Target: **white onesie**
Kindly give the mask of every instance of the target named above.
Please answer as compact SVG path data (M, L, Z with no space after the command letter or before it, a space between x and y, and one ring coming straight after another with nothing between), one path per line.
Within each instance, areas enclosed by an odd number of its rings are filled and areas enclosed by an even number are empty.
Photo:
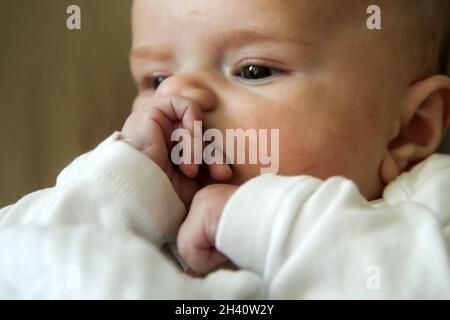
M285 177L272 175L259 176L242 185L226 205L219 226L215 245L243 270L237 271L219 270L202 279L194 279L184 274L174 261L162 253L161 246L175 240L177 231L186 214L186 210L163 172L150 159L117 138L116 132L92 151L78 158L60 173L55 187L38 191L26 196L15 204L0 210L0 298L36 298L135 299L146 298L231 299L386 298L450 298L450 156L434 155L399 177L385 188L382 199L372 202L366 201L352 182L341 177L333 177L324 181L308 176Z

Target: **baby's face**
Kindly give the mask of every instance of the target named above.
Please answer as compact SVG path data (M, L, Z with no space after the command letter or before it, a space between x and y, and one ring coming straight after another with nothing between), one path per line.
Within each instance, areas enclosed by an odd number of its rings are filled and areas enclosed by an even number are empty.
M366 27L366 6L360 5L344 8L340 1L330 0L187 0L183 1L161 0L135 0L133 11L133 36L131 68L140 90L134 104L135 108L143 105L154 95L182 95L195 100L207 110L203 115L203 128L233 129L237 128L280 129L279 175L310 175L322 178L339 175L353 179L367 198L372 199L380 195L382 184L379 173L379 165L386 151L392 130L393 111L398 101L401 89L394 85L396 80L386 70L391 67L386 64L378 41ZM231 183L240 184L261 173L258 165L233 165L234 174ZM168 76L156 89L154 83L158 84L158 76Z

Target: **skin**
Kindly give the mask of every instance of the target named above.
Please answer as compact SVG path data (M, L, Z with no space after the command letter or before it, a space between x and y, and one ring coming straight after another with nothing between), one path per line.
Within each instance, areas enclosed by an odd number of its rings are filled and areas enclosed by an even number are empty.
M230 128L280 128L279 175L312 175L323 179L336 175L344 176L354 181L368 199L376 199L384 186L378 170L393 130L392 113L385 110L396 110L400 90L392 90L392 77L383 72L386 59L379 59L381 52L361 28L353 19L343 19L335 1L255 0L248 1L230 0L205 1L197 0L182 1L137 0L133 8L133 39L131 61L132 72L140 89L132 107L136 109L149 103L155 96L180 95L194 99L205 111L202 116L204 130L211 128L225 129ZM256 81L242 79L237 76L248 58L253 66L262 64L282 71L271 77ZM230 183L239 185L260 173L259 165L233 165L233 176ZM249 39L222 36L236 30L256 30L272 36L273 40ZM160 75L170 76L155 90L149 78ZM365 11L361 11L360 19L365 23ZM353 41L358 41L360 50L355 50ZM204 179L202 185L211 182ZM286 37L293 38L285 42Z
M450 97L450 78L443 76L418 77L417 70L409 67L418 61L418 52L412 52L404 57L401 22L400 1L380 1L386 15L383 24L383 31L369 32L365 25L367 3L363 1L307 0L192 0L178 1L156 0L135 0L133 7L133 38L130 69L140 90L133 104L133 111L122 131L122 137L157 163L168 176L190 213L179 230L177 242L180 253L192 268L191 275L202 274L215 269L228 259L214 249L214 241L223 208L238 186L261 173L258 165L232 165L232 171L225 165L199 168L191 165L182 165L179 169L173 168L168 155L171 146L168 140L171 130L179 126L191 129L193 120L203 120L203 129L280 129L279 175L309 175L324 179L338 175L354 181L367 201L379 198L385 185L416 163L424 159L434 151L449 123ZM255 81L240 76L244 66L266 66L275 73L269 77ZM160 76L166 77L158 86L154 86L154 80ZM229 184L214 184L221 180ZM247 33L258 31L258 36Z

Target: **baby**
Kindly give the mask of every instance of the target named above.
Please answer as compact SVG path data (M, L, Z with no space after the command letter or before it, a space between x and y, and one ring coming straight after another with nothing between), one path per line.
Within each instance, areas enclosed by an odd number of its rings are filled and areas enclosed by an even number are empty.
M179 120L192 131L192 120L202 120L205 128L280 128L280 175L292 176L307 175L323 179L338 175L353 180L366 200L380 199L384 187L405 171L426 158L436 149L448 125L450 80L438 72L446 72L442 52L448 45L448 6L448 1L382 1L383 25L380 31L369 31L365 23L366 1L212 1L191 1L177 2L140 0L134 2L131 68L139 90L131 115L122 132L122 136L128 138L160 166L172 180L175 189L187 206L196 190L194 181L184 178L197 176L198 167L194 165L181 165L181 174L171 167L167 140L174 123ZM210 185L211 181L200 179L200 185L209 185L197 192L178 237L178 246L182 255L195 271L206 272L226 258L213 250L218 223L225 204L242 183L258 175L260 167L249 165L216 165L209 168L210 175L217 180L229 181L226 185ZM247 202L265 201L257 196Z
M450 196L450 156L433 155L450 122L450 78L445 75L448 59L450 2L446 0L420 1L375 1L381 9L381 29L370 30L367 25L369 1L301 0L225 0L201 1L135 0L133 4L133 37L130 63L133 76L139 88L131 114L122 129L89 154L78 159L58 177L59 196L44 194L0 211L0 227L33 220L30 207L58 198L38 220L59 224L91 223L135 233L159 247L176 239L178 251L193 276L211 275L201 280L179 273L190 281L216 283L232 297L295 298L450 298ZM171 133L178 128L188 129L195 141L194 121L202 121L203 129L279 129L279 169L277 174L260 175L261 165L218 162L209 165L187 162L175 167L171 158ZM163 290L161 296L175 297L163 284L179 279L174 268L158 267L161 263L156 254L148 261L138 260L132 272L139 273L146 266L157 274L150 287ZM189 291L188 297L215 297L209 285ZM231 261L240 271L216 271ZM258 278L236 279L242 271ZM231 292L224 289L228 283L238 283ZM221 273L222 281L210 276Z

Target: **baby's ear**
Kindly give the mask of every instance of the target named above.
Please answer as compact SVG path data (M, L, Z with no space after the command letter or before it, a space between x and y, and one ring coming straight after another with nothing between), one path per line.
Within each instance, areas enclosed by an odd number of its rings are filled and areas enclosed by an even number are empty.
M389 144L389 149L380 169L381 176L385 183L387 184L402 172L409 169L415 164L423 160L432 154L437 148L449 125L450 119L450 78L443 75L436 75L412 84L408 89L403 101L402 110L398 133Z

